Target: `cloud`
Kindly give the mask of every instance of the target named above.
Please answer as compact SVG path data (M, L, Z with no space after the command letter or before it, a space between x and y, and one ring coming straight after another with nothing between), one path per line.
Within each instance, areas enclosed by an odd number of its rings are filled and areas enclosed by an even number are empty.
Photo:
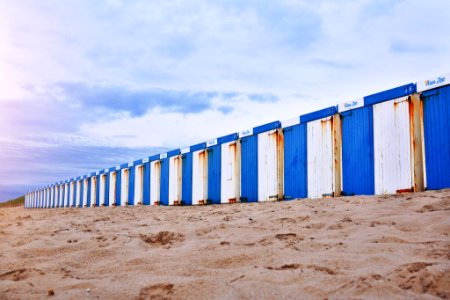
M47 89L47 96L54 97L51 92L56 90L60 98L67 102L74 103L78 103L88 110L98 108L109 111L118 112L127 112L133 117L138 117L142 116L154 108L158 108L163 112L180 112L186 114L193 113L197 113L212 109L212 105L215 99L219 98L225 101L232 101L236 98L244 97L256 102L274 102L278 100L278 96L268 93L250 93L207 91L181 91L157 89L142 89L138 90L122 87L69 82L65 82L55 84ZM225 111L230 112L233 107L228 107Z
M395 41L391 44L390 49L391 51L397 53L401 54L404 53L425 53L434 52L434 50L432 46L427 44L420 44L408 42L399 41Z

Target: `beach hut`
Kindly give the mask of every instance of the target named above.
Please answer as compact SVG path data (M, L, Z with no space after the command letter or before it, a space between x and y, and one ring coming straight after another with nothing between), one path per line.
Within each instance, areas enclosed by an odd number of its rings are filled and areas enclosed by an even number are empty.
M410 95L415 92L415 84L408 84L399 87L378 93L356 100L340 104L338 109L341 116L342 130L342 169L343 195L378 194L383 194L414 190L413 146L415 142L412 134L414 125L412 121L414 109Z
M424 146L425 184L426 188L431 190L449 188L450 184L450 112L450 74L431 78L417 83L417 88L421 95L423 111L423 136Z
M99 172L99 188L98 186L99 191L98 198L99 198L98 203L99 201L99 206L106 206L106 200L108 197L108 184L107 180L108 178L107 174L109 171L109 169L104 169Z
M54 187L52 183L48 188L48 206L49 208L53 208L54 206Z
M241 153L240 170L241 194L240 199L245 202L268 201L282 200L283 196L283 136L280 128L282 124L278 121L255 127L252 129L246 130L239 133L241 147L240 151Z
M150 180L151 172L151 168L150 157L145 157L147 158L142 159L143 173L143 189L142 204L145 205L150 205L150 190L151 178Z
M81 205L81 199L80 194L81 184L80 177L76 177L74 180L74 207L80 207Z
M93 207L97 206L98 196L97 194L98 180L97 172L93 172L88 175L89 176L88 191L88 207Z
M47 206L48 208L52 208L53 206L53 186L51 185L50 184L47 188Z
M88 207L89 187L89 179L87 175L84 175L82 181L81 193L82 197L82 207Z
M62 181L60 182L58 182L58 197L57 201L58 201L57 207L60 208L64 207L63 206L63 201L64 191L62 183Z
M321 110L306 114L300 116L301 123L306 123L307 137L307 182L308 198L315 198L339 196L341 191L340 161L341 157L340 148L340 117L336 115L337 109L335 105Z
M138 205L149 204L148 201L144 201L145 198L150 199L148 194L150 182L149 175L149 157L142 159L134 162L134 180L133 201L134 205Z
M115 205L118 206L124 206L128 205L130 200L129 198L130 192L129 194L130 186L130 168L134 165L131 163L126 163L121 165L116 168L117 175L116 176L116 201Z
M228 203L235 203L239 198L239 179L240 151L240 145L238 145L238 139L239 137L237 133L233 133L219 138L210 140L206 142L207 152L207 203L213 204Z
M76 203L75 202L75 183L74 178L71 178L69 182L69 206L71 207L75 207Z
M46 207L46 187L43 187L42 190L42 203L41 207L44 208Z
M150 158L150 205L159 205L160 203L160 197L161 177L161 164L160 160L165 158L166 154L158 154L151 157Z
M281 122L284 140L284 199L289 200L308 197L308 193L307 184L308 180L307 165L308 164L307 157L307 123L301 123L300 117L295 117L295 118L287 120Z
M108 196L105 200L105 205L110 206L116 206L119 200L119 196L117 192L118 188L118 186L117 175L120 169L120 166L117 166L109 168L109 172L107 173L108 189Z
M181 178L182 186L181 201L183 205L197 205L206 203L207 195L207 162L206 143L200 143L195 145L181 149L182 159L182 180Z
M160 198L159 200L161 205L177 205L181 204L181 162L180 149L176 149L160 155L160 162L159 160L160 168Z

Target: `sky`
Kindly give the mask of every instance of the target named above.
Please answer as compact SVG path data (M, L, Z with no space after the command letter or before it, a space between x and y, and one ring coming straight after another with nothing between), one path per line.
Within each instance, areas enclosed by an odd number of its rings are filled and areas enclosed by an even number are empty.
M394 87L450 72L450 0L386 0L294 1L288 0L266 1L229 1L63 0L0 0L0 202L25 194L31 189L170 150L187 146L277 120L283 120Z

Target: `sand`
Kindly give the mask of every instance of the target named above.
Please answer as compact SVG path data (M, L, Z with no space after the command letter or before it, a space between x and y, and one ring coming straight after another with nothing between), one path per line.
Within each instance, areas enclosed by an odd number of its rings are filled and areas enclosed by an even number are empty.
M8 208L0 209L0 299L18 298L105 299L246 299L250 298L277 299L345 299L414 298L425 299L450 298L450 190L410 194L364 197L349 197L264 203L216 205L197 207L134 207L67 209L38 209Z

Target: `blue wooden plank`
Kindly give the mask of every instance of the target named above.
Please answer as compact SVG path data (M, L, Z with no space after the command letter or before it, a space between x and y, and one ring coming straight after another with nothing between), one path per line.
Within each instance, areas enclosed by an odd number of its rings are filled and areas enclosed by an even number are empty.
M192 152L191 152L184 154L182 157L182 204L187 205L192 205L192 197L193 167L192 169L193 157Z
M143 193L144 193L143 198L143 205L150 205L150 162L144 164L144 174Z
M423 93L424 127L425 151L427 186L428 189L441 189L450 187L450 99L450 86L446 86L438 89L431 90Z
M252 135L241 139L241 202L258 202L258 160L257 162L258 154L258 135Z
M284 129L284 195L284 199L289 200L307 197L307 124L300 124L293 126Z
M368 106L341 113L342 123L342 166L343 186L342 195L360 195L364 194L369 195L374 194L374 159L373 126L373 106Z
M170 171L169 164L169 159L162 159L161 162L161 169L160 190L160 204L163 205L168 205L169 203L169 169Z
M208 197L207 202L214 204L220 204L221 192L221 146L217 145L209 148L207 152L208 152Z

